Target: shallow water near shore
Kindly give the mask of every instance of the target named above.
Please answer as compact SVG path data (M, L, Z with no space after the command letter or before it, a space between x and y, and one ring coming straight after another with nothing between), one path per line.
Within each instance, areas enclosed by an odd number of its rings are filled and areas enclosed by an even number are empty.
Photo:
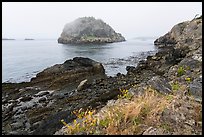
M78 56L91 58L96 61L100 62L104 65L106 72L107 76L113 76L120 72L121 73L126 74L126 66L135 66L140 60L144 59L149 55L154 54L157 50L153 43L155 39L154 37L150 38L150 37L147 38L143 37L141 38L137 38L127 39L127 41L123 42L98 45L97 44L85 45L72 45L68 44L66 45L57 43L57 40L34 40L30 41L20 40L8 41L2 40L2 82L15 82L17 83L25 81L30 81L31 78L36 76L36 74L48 67L50 67L56 64L60 64L67 60Z

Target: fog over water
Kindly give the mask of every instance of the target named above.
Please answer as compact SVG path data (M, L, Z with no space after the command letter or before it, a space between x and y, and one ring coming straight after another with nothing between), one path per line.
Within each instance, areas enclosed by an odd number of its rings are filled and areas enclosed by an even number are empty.
M3 37L19 39L29 38L40 39L57 39L60 35L65 24L70 22L74 20L79 17L90 16L101 19L110 25L117 32L123 34L127 38L142 36L160 36L164 34L171 29L173 25L186 20L190 20L194 18L196 14L202 15L202 2L126 2L128 3L122 2L2 2L2 35Z

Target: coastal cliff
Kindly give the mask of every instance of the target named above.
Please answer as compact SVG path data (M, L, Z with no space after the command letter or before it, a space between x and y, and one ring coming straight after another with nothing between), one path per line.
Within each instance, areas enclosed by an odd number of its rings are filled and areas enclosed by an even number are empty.
M197 18L190 21L186 21L176 25L166 34L155 40L155 44L158 48L158 52L154 55L148 56L146 60L141 60L137 66L126 66L127 73L126 75L118 73L117 76L109 77L105 75L103 66L98 62L91 59L79 57L73 59L46 69L40 73L28 83L2 83L2 134L30 134L35 135L42 134L46 135L89 134L121 134L154 135L198 134L202 135L202 30L202 18ZM91 78L86 74L92 73ZM85 75L77 75L82 73Z
M125 41L125 39L120 33L116 33L113 29L113 28L100 19L96 19L93 17L82 17L80 18L79 18L70 23L66 24L61 35L58 39L58 43L67 44L77 44L94 43L98 43L96 44L103 43L109 43Z
M117 100L109 100L107 104L96 112L89 109L89 113L82 118L82 122L80 122L81 118L79 116L80 112L76 113L77 120L66 125L60 130L54 133L58 135L61 134L65 135L70 134L92 134L119 135L123 134L136 135L202 135L202 16L189 21L185 21L176 25L167 33L154 41L155 45L159 48L158 53L152 56L148 56L146 60L141 61L137 66L127 66L127 75L117 74L117 82L124 81L124 85L118 85L120 93L117 97ZM85 114L88 110L84 110ZM84 120L86 124L82 124Z

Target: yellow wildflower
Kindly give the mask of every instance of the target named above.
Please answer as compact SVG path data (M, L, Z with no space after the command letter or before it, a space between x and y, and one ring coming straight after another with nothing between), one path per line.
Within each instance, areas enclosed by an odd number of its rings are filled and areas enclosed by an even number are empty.
M191 81L191 78L187 77L185 80L187 81Z
M61 121L65 126L69 128L69 125L62 119Z

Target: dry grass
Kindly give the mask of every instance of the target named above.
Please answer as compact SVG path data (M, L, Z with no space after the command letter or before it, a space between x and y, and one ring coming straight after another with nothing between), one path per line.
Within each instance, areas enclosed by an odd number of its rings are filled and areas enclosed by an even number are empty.
M102 134L115 135L120 134L118 135L127 134L137 134L141 133L142 129L142 125L146 125L150 126L155 125L158 120L159 122L159 115L163 110L169 104L171 100L165 96L160 94L153 90L149 88L147 88L143 95L137 96L132 97L131 100L126 98L121 98L119 99L114 103L109 106L107 106L96 114L97 115L93 115L85 112L86 115L82 116L81 115L82 112L78 113L77 117L83 120L80 122L74 121L72 125L67 125L64 123L68 128L67 129L67 133L72 134L79 134L79 132L82 132L86 134Z
M104 134L110 134L108 135L119 134L137 134L141 132L140 126L144 124L150 126L157 124L155 122L159 121L159 115L168 104L170 104L171 99L170 101L167 97L157 93L157 92L149 88L148 88L144 94L140 96L135 97L131 100L124 103L124 101L119 101L117 102L112 106L106 109L107 110L100 113L104 117L100 119L103 120L108 121L105 123L108 123L104 129L103 130Z
M150 88L146 88L142 95L137 95L131 96L131 99L126 97L127 91L117 100L109 103L97 113L94 115L95 111L79 111L75 113L79 120L75 120L72 125L68 125L64 124L68 127L67 130L68 134L88 134L123 135L136 135L141 134L149 127L158 127L163 129L168 132L173 132L175 129L180 128L179 130L185 133L184 129L178 126L183 124L181 123L177 123L180 125L169 124L166 120L164 121L161 120L162 113L168 108L172 114L172 115L180 113L182 107L188 106L188 104L192 105L193 107L192 113L188 112L185 112L187 116L195 119L195 121L201 121L202 119L201 113L202 113L201 105L199 105L195 102L190 100L186 101L187 100L182 99L180 95L163 95L154 90ZM176 107L181 106L181 109Z

